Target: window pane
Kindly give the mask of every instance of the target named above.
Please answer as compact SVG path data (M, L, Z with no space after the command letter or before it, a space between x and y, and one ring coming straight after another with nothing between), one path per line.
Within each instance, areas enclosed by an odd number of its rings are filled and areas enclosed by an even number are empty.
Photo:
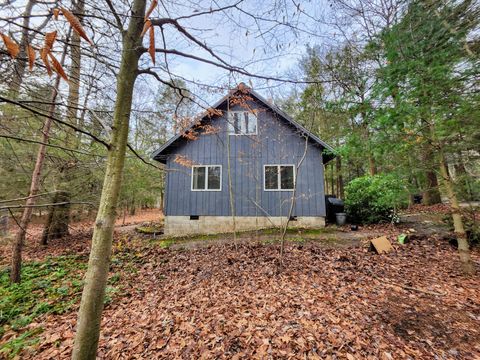
M229 134L237 134L238 132L239 121L238 120L238 114L234 112L229 112L228 115L228 130Z
M265 189L270 190L274 189L278 189L278 167L276 166L265 166Z
M248 111L230 111L228 117L228 130L229 134L245 135L246 134L256 134L257 130L257 117L253 114Z
M248 120L247 133L250 134L256 134L257 130L257 117L253 114L246 113L248 114Z
M201 190L205 189L205 172L206 168L204 167L194 167L193 170L193 189L196 190Z
M234 118L233 122L235 134L241 134L241 126L242 120L239 113L232 113L234 114Z
M294 167L292 166L281 166L280 169L281 185L281 189L293 189L294 187Z
M233 121L234 121L234 116L232 112L229 112L228 115L227 125L228 127L228 132L229 134L233 134L235 133Z
M218 166L212 166L208 168L208 189L211 190L220 190L220 186L221 168Z

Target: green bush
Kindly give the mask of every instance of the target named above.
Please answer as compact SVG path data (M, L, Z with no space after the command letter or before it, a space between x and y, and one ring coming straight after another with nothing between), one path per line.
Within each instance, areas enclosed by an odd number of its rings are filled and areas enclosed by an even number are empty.
M405 205L407 200L405 186L401 179L391 174L387 175L383 174L372 176L366 176L354 179L346 186L345 193L346 193L345 202L346 211L351 222L356 223L376 223L384 221L393 222L398 222L397 210Z

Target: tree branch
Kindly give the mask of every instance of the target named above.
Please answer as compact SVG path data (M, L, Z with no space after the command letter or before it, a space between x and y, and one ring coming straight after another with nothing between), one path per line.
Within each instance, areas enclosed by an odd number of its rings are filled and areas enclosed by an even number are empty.
M20 102L7 98L0 96L0 102L4 102L18 106L23 109L27 110L34 114L47 118L49 118L54 121L58 123L66 126L72 129L77 132L84 134L88 136L94 140L104 145L109 150L111 146L107 142L92 134L69 123L49 115L44 113L25 105Z

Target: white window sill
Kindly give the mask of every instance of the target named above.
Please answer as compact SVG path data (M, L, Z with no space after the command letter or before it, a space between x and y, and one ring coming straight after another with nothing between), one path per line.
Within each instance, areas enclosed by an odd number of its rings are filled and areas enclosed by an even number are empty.
M223 190L221 189L191 189L191 191L196 192L220 192Z
M293 189L264 189L264 191L273 192L277 191L286 192L291 192L295 190Z

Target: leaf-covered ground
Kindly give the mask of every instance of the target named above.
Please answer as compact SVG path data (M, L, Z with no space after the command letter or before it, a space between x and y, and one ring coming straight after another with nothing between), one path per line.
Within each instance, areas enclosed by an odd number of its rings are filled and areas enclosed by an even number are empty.
M128 242L117 245L111 273L118 278L121 291L105 309L98 356L105 359L158 358L304 359L453 358L471 359L480 357L480 283L478 277L465 277L460 273L456 251L446 242L433 239L418 239L387 255L374 255L364 247L346 248L326 248L314 242L288 245L283 270L278 269L278 244L241 244L237 251L231 244L183 250L164 249L156 243L147 245ZM49 359L68 359L72 348L76 315L74 311L61 315L48 314L29 328L40 327L44 329L39 343L22 353L22 358ZM477 250L473 257L477 264L480 258Z

